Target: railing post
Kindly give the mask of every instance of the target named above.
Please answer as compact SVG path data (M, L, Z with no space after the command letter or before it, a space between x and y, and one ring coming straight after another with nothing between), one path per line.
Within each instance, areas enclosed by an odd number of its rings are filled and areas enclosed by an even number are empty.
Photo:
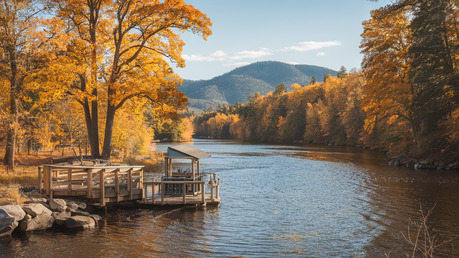
M104 174L105 170L103 169L102 168L99 172L100 176L100 202L102 206L105 206L105 195Z
M92 194L92 169L88 169L87 174L87 188L88 198L92 198L93 197Z
M52 172L52 170L49 166L48 170L49 168L49 178L48 176L49 183L48 181L49 191L50 198L51 200L53 199L52 192L53 183L52 182L53 177Z
M128 183L129 199L131 200L133 199L133 195L132 182L132 173L133 169L131 167L128 171Z
M211 201L214 201L214 182L212 181L211 185L210 183L211 193Z
M201 185L201 190L202 188L201 192L202 198L202 203L205 204L206 204L205 195L205 182L202 182Z
M218 182L216 188L216 198L219 198L219 191L220 179L218 179Z
M152 184L152 204L154 204L155 200L155 185L157 184L153 183Z

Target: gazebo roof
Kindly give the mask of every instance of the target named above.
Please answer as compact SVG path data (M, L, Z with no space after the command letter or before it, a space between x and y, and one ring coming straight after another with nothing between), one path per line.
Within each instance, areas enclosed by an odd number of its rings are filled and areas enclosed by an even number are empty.
M178 146L174 146L168 147L167 153L166 157L173 158L192 158L199 159L212 156L210 154L198 149L193 147L190 145L176 145Z

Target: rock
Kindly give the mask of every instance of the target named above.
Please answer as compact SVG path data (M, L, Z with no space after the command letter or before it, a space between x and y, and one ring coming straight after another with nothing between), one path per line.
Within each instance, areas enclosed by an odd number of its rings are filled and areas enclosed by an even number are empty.
M85 211L82 211L78 210L74 212L71 212L72 216L88 216L91 214Z
M69 218L68 218L65 223L65 227L69 229L90 229L95 228L95 221L93 218L86 216L73 216Z
M52 215L53 219L54 217L54 221L57 225L61 226L64 226L67 219L71 217L71 212L66 211L64 212L53 212Z
M22 209L33 218L39 215L40 214L45 213L49 215L50 217L52 212L41 203L27 203L29 204L25 204Z
M78 208L82 210L85 210L87 208L87 204L83 202L79 202L78 204Z
M67 206L66 201L62 199L53 199L49 201L49 203L51 210L56 211L58 211L62 212L66 210Z
M91 217L96 223L97 225L99 221L103 219L102 218L100 215L95 214L92 214L88 216Z
M18 221L22 220L26 215L26 214L23 210L19 205L7 205L3 206L0 206L0 237L7 236L5 235L10 235L18 225L19 223Z
M37 203L48 203L48 200L46 198L30 197L29 200L30 198L30 202Z
M67 205L67 210L71 211L72 212L76 211L79 207L79 205L74 202L68 202Z
M54 222L54 218L49 214L45 212L44 212L40 214L33 218L31 215L27 214L24 219L20 221L19 228L23 231L24 231L44 230L52 227Z

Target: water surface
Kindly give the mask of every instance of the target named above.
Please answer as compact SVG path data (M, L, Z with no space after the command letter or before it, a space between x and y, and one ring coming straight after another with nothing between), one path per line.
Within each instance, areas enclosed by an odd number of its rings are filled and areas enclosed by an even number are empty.
M266 257L289 256L313 257L336 256L375 257L399 257L411 253L412 248L403 235L416 228L412 223L418 221L420 207L425 210L436 205L428 225L439 241L448 240L445 244L436 248L438 256L459 256L459 238L454 239L459 233L459 173L450 171L427 171L388 167L386 157L382 154L357 148L284 146L242 144L229 141L200 141L194 142L195 147L211 153L213 157L200 160L203 172L215 172L221 180L221 205L217 207L167 210L134 209L110 210L100 227L94 230L71 233L53 230L22 235L0 240L0 256L72 256L86 257L101 256L105 257L120 256L247 256ZM159 144L158 151L165 150L167 145Z

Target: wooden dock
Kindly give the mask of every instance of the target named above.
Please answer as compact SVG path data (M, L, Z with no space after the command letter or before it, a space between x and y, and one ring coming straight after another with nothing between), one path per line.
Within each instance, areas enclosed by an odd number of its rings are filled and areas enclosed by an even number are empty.
M207 181L193 181L189 180L181 181L176 181L164 180L152 182L146 182L144 176L143 166L116 165L114 166L103 165L93 166L87 166L64 164L59 165L43 165L38 168L38 177L40 194L45 194L51 198L58 197L62 198L69 197L75 197L85 199L91 204L104 206L108 203L127 201L136 201L142 204L148 204L153 206L184 205L218 205L220 201L219 192L220 179L217 180L214 173L199 175L199 178L210 177Z

